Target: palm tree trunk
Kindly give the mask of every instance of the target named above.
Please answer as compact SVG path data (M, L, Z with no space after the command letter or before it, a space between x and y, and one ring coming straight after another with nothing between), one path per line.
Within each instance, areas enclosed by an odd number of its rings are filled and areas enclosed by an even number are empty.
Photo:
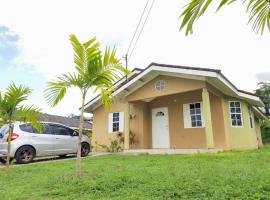
M8 139L7 154L6 167L9 168L10 162L10 158L11 144L11 139L12 125L10 122L9 124Z
M84 110L85 98L86 94L83 92L82 98L82 102L80 118L79 133L78 142L77 157L76 170L78 178L80 175L81 177L81 143L82 135L84 124L84 118L83 113L84 115Z

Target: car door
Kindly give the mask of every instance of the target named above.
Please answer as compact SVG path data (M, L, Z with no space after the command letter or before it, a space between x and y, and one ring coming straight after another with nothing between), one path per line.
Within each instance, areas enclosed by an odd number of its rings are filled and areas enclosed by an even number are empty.
M42 124L43 130L40 132L33 128L33 132L31 135L31 144L35 147L36 151L36 156L50 156L54 155L54 139L55 137L51 131L49 126L46 124Z
M74 130L71 129L67 127L59 125L52 125L51 123L50 127L55 137L54 147L55 151L55 155L63 155L72 153L76 153L77 145L77 137L73 136Z

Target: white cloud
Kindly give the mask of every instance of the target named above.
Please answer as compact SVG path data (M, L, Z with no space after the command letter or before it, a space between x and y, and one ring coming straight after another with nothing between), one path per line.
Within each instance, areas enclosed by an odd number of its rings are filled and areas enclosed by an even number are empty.
M130 68L137 67L144 68L151 62L156 62L191 66L217 68L221 69L226 76L241 89L251 91L255 88L257 83L256 74L269 71L269 35L256 35L247 23L247 15L240 3L225 8L216 14L213 9L200 19L195 25L193 35L186 37L183 32L178 31L180 22L178 17L182 8L189 1L177 0L160 0L155 2L154 7L129 64ZM101 0L97 1L83 0L59 0L55 1L51 0L43 1L29 0L19 1L12 0L6 1L0 0L0 24L8 27L20 36L20 44L23 49L23 53L18 60L18 62L31 64L48 80L57 75L68 72L73 70L73 53L69 41L69 36L72 32L77 35L81 41L85 41L94 36L105 46L105 44L118 46L118 55L121 56L125 54L140 15L146 1L133 1L121 0L109 1ZM80 106L79 93L73 90L59 106L50 110L40 93L32 99L48 112L66 114L77 111Z

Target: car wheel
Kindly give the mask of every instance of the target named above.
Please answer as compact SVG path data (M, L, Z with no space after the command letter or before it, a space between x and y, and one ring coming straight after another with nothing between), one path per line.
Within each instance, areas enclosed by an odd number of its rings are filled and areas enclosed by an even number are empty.
M0 163L5 164L6 164L7 160L7 159L2 157L1 159L0 157ZM13 158L10 158L10 164L12 162Z
M88 155L90 151L90 145L88 143L84 142L81 144L81 156L84 157Z
M26 164L32 162L35 155L35 151L32 147L28 146L22 146L24 147L20 147L17 151L15 157L16 161L20 164Z

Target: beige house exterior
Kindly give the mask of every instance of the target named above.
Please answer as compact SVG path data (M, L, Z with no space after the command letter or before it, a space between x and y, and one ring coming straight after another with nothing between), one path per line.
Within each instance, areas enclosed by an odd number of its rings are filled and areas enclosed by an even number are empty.
M254 149L262 146L261 134L259 124L259 119L265 119L265 115L257 108L264 106L259 97L254 94L239 90L222 74L220 70L212 69L187 67L152 63L145 70L137 69L133 70L133 75L127 79L124 78L115 84L116 88L113 94L114 98L114 102L110 109L104 109L100 102L99 96L92 100L86 104L86 112L93 113L93 133L92 142L95 143L108 145L112 139L116 139L119 132L124 135L124 149L212 149L214 148L227 150L232 149ZM130 142L130 135L132 134L134 138L132 145ZM102 151L101 147L96 150Z

